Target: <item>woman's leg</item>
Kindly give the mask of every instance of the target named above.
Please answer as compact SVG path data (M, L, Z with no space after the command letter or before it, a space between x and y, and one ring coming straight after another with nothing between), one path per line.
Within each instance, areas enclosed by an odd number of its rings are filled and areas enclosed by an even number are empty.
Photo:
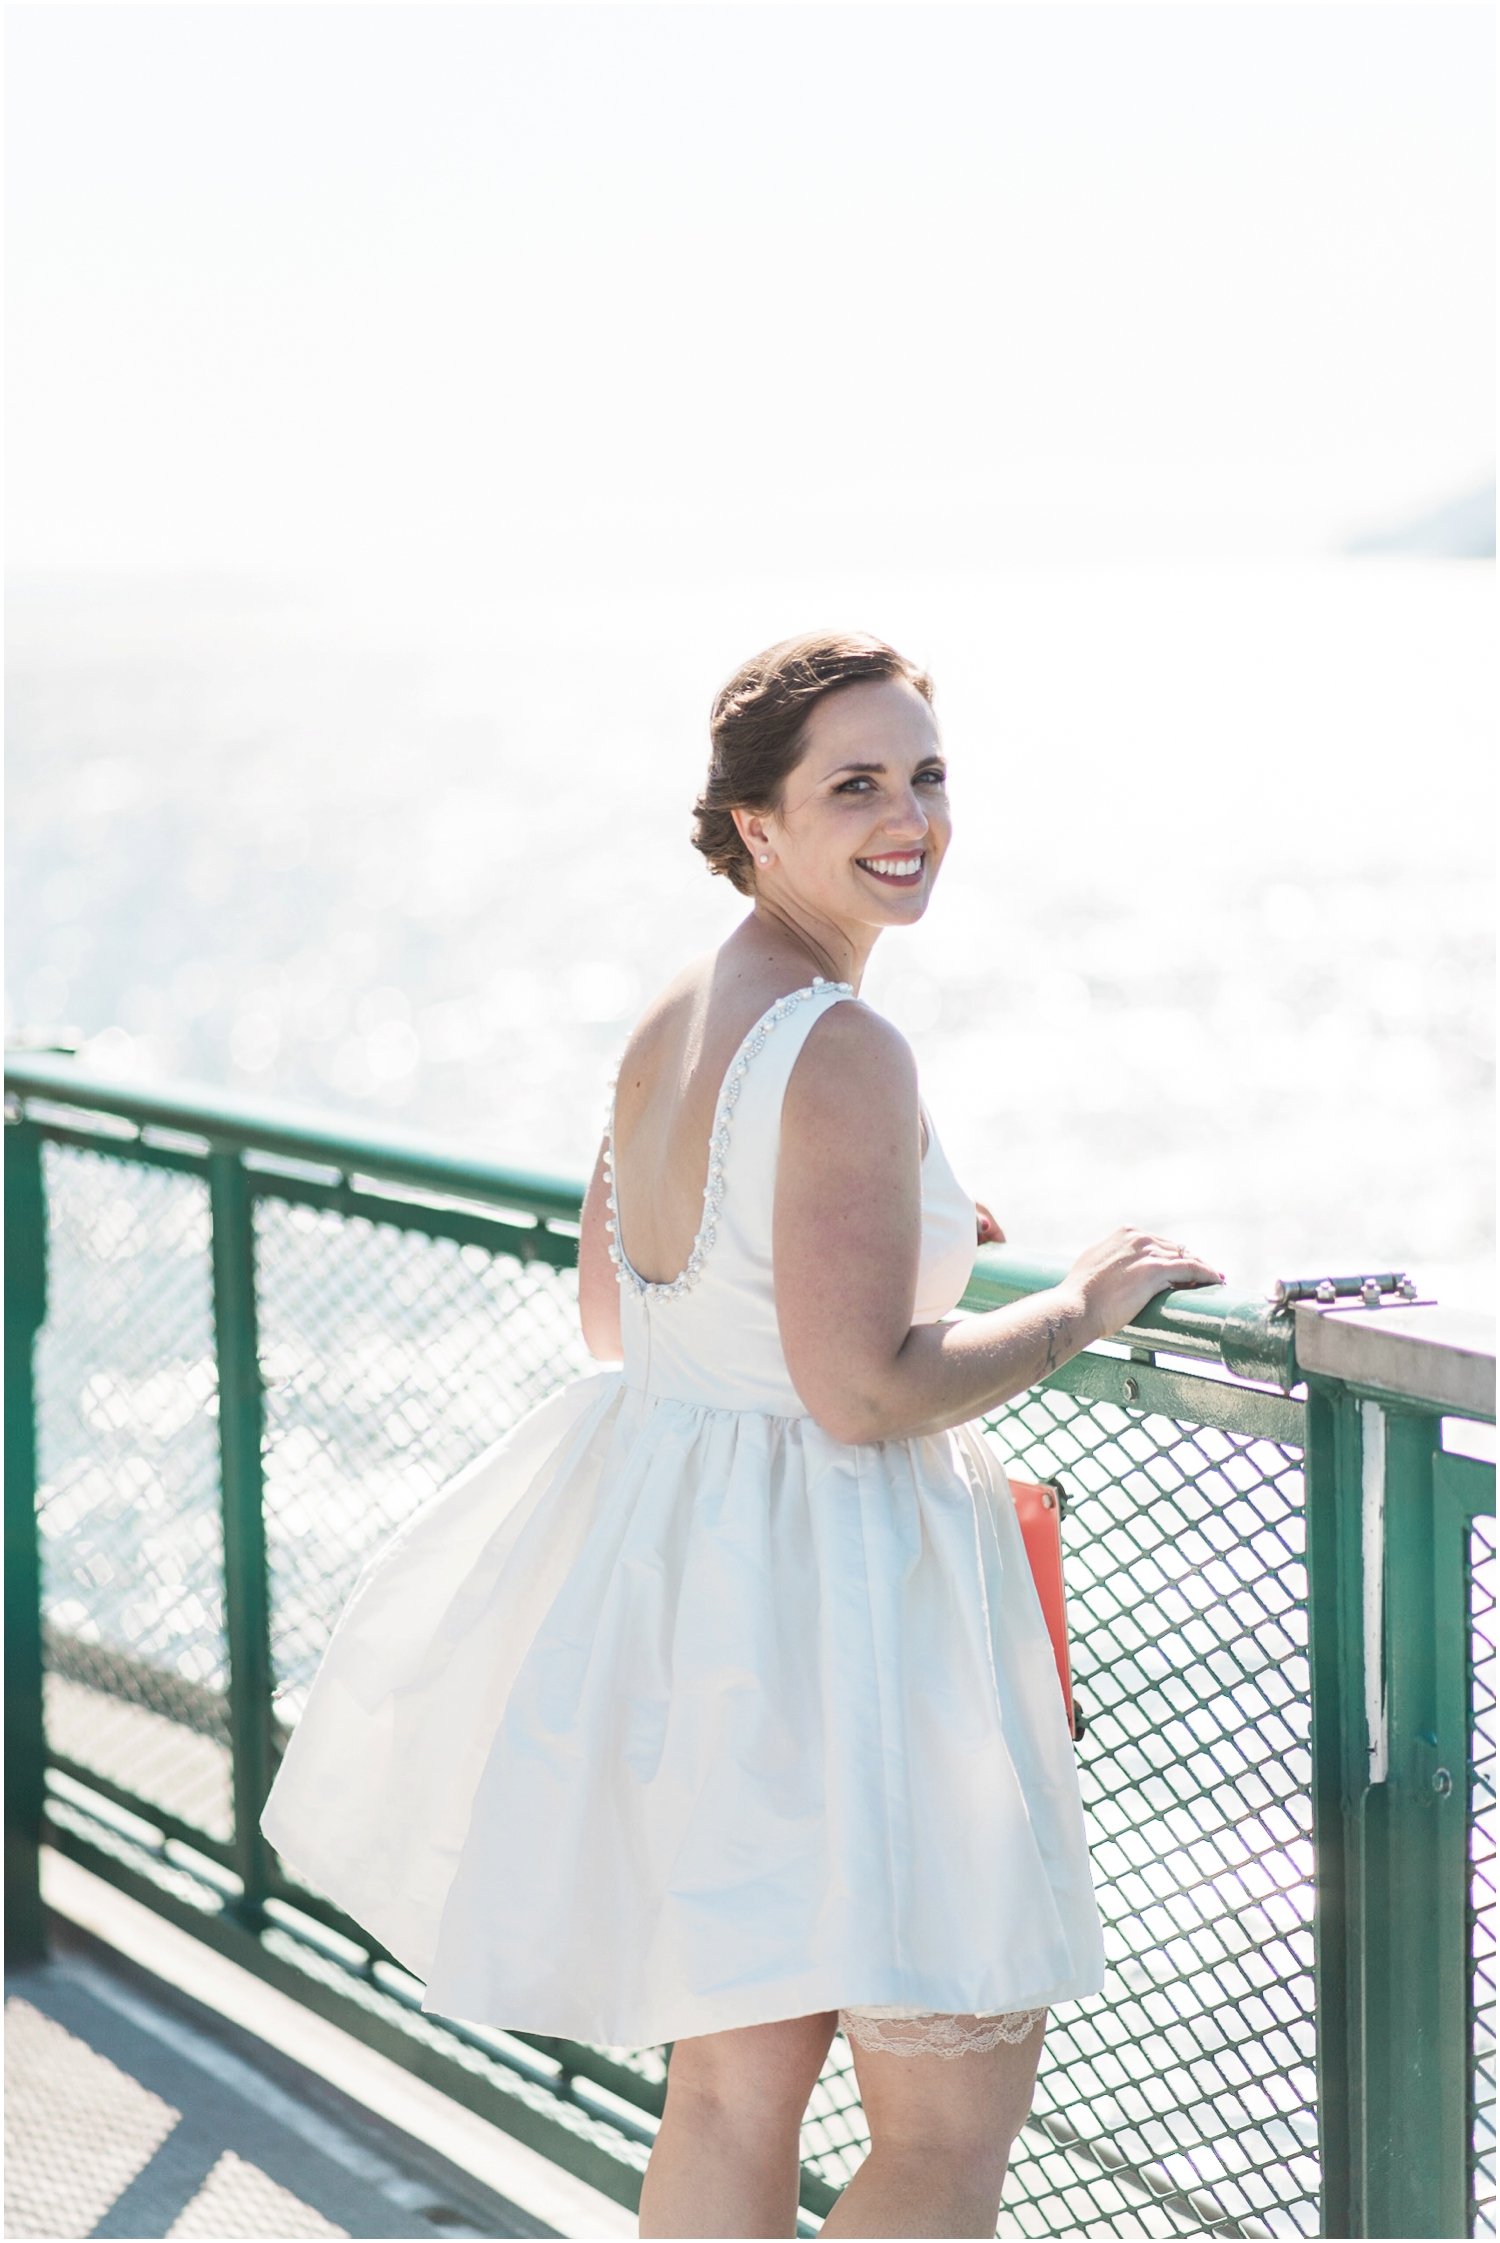
M796 2234L801 2120L836 2028L836 2012L829 2013L676 2041L670 2063L665 2111L642 2186L639 2232L642 2237L789 2238Z
M869 2155L839 2199L820 2232L827 2237L993 2237L1010 2147L1029 2110L1046 2020L1040 2015L1023 2041L956 2055L908 2055L852 2046L854 2064L872 2145Z

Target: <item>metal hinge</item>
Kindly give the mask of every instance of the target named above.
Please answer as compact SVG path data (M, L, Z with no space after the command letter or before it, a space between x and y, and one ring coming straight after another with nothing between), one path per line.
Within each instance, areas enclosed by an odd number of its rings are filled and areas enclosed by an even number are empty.
M1357 1302L1366 1309L1379 1309L1387 1297L1404 1305L1436 1305L1430 1301L1419 1301L1418 1287L1405 1272L1384 1272L1370 1275L1298 1280L1276 1279L1269 1296L1275 1311L1288 1312L1300 1301L1329 1307L1340 1301Z

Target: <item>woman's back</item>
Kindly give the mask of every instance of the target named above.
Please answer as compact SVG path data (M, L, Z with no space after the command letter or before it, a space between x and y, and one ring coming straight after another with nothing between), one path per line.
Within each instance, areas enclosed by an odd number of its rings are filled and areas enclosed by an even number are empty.
M675 1104L663 1094L671 1073L663 1054L694 1020L692 1002L662 1007L667 1020L655 1045L621 1071L638 1088L631 1158L617 1123L606 1159L612 1169L609 1197L627 1382L646 1391L695 1403L795 1417L807 1414L788 1368L780 1330L774 1254L776 1195L786 1088L810 1038L831 1009L854 1001L851 985L815 979L773 999L716 1066L724 1040L711 1032L699 1040L703 1057ZM968 1279L975 1245L974 1209L929 1131L925 1158L917 1153L921 1223L914 1321L935 1321L954 1307ZM678 1214L675 1235L650 1276L638 1261L636 1207L652 1210L646 1187L654 1153L662 1182L677 1183L690 1161L698 1179L691 1226ZM681 1146L672 1177L667 1149L674 1135ZM687 1133L702 1112L701 1139L692 1147ZM666 1229L658 1201L656 1236ZM734 1007L719 1006L719 1018L734 1017Z
M627 1177L630 1215L623 1240L634 1268L651 1282L669 1282L685 1268L700 1223L715 1110L727 1071L747 1033L789 987L784 965L754 961L729 963L722 952L687 969L647 1010L630 1035L615 1084L611 1133L615 1175Z

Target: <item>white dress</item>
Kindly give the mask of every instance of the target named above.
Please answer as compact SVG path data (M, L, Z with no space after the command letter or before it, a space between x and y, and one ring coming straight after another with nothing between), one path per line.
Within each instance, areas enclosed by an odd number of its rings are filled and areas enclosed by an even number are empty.
M624 1362L561 1389L401 1528L362 1575L336 1630L267 1804L262 1827L289 1865L343 1908L425 1982L428 2008L473 2022L628 2048L829 2010L1006 2015L1098 1990L1104 1968L1075 1768L1052 1652L1003 1472L973 1429L851 1447L822 1431L794 1391L780 1345L772 1279L772 1218L783 1093L810 1028L849 988L820 982L774 1005L741 1045L717 1104L702 1225L687 1271L671 1285L646 1284L620 1259ZM975 1253L974 1202L958 1188L929 1124L916 1320L940 1320L961 1298Z

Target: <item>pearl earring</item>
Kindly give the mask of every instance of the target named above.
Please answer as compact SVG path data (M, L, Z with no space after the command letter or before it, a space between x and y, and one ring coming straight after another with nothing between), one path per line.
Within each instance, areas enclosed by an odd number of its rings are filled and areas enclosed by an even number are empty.
M762 866L769 864L770 860L769 855L761 854L758 860Z

